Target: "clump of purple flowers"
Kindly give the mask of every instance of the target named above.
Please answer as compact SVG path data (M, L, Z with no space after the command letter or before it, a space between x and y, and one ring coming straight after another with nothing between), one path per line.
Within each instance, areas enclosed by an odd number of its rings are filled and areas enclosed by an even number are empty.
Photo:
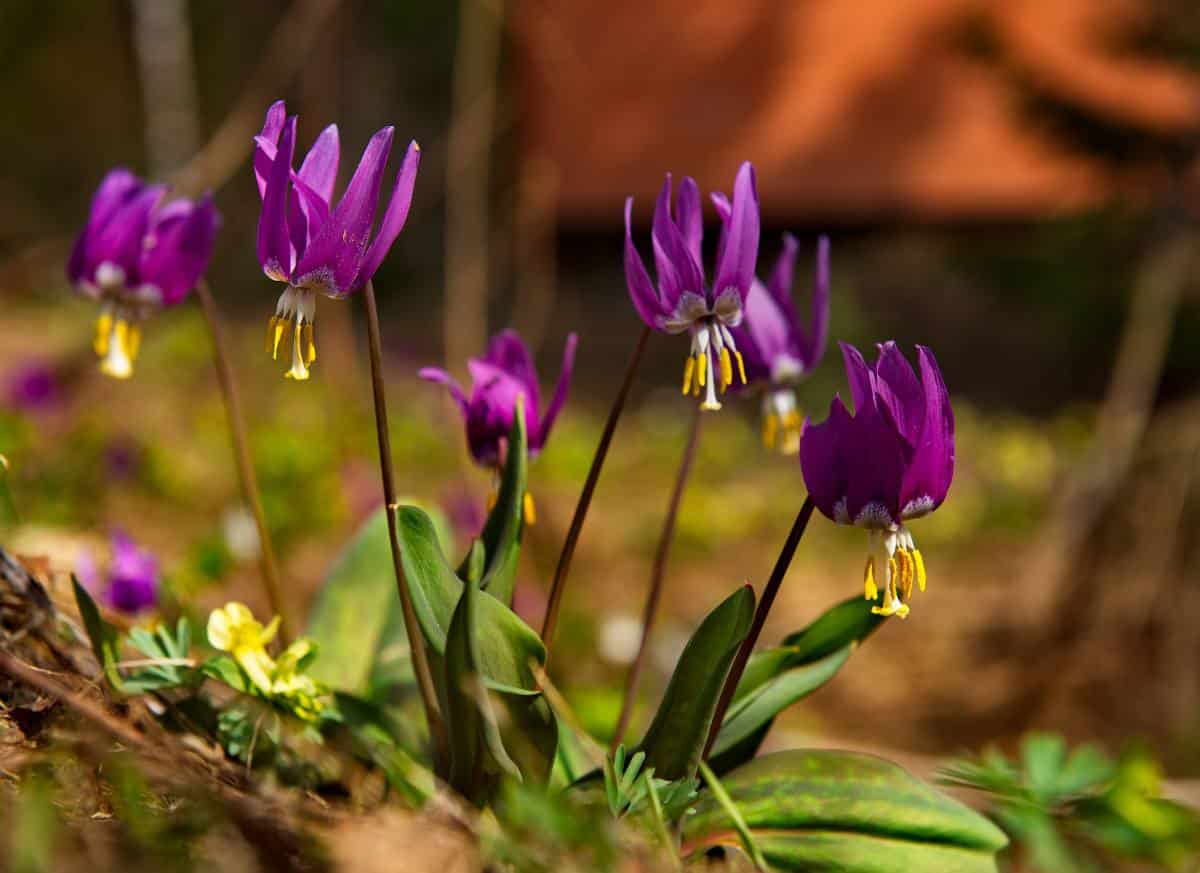
M906 523L938 509L948 493L954 473L954 419L949 396L933 352L918 345L919 380L894 341L879 345L879 358L869 367L857 349L847 344L841 344L855 411L852 415L837 396L832 402L828 419L819 425L807 424L800 448L801 469L812 500L822 513L839 524L854 525L868 530L869 553L864 572L865 598L876 601L882 592L882 604L872 610L880 614L906 616L914 583L923 592L926 582L925 564Z
M194 202L183 198L165 202L166 186L146 184L126 169L117 168L108 173L94 195L88 221L76 241L67 265L67 276L78 292L102 304L96 327L94 346L103 372L116 378L129 378L140 347L141 323L153 309L179 304L202 278L211 256L220 218L209 194Z
M684 178L673 210L671 177L668 173L655 207L651 237L658 285L653 284L632 238L632 196L625 203L625 277L632 301L643 322L652 329L670 334L690 333L691 347L685 364L682 393L703 396L701 409L718 410L717 388L724 393L736 378L747 383L743 359L731 330L741 323L754 277L760 234L759 205L753 166L744 162L736 175L732 204L721 192L711 195L722 224L713 283L706 283L701 254L703 222L699 189L693 178Z
M317 293L340 299L362 288L374 275L407 220L421 152L415 141L410 143L401 164L389 202L376 232L371 236L383 177L395 134L391 125L378 131L369 142L342 198L334 205L333 198L340 156L338 126L330 124L319 136L296 171L293 167L298 116L287 117L285 103L279 100L269 108L260 135L255 138L254 172L263 205L258 228L257 255L267 277L286 284L268 328L267 349L275 357L286 332L291 330L292 362L286 376L298 380L307 379L316 354L313 330Z

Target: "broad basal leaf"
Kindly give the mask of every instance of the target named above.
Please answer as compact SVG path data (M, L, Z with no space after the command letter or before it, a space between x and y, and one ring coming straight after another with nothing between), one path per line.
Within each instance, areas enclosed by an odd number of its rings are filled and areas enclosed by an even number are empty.
M762 756L726 775L721 781L767 861L775 870L838 873L890 873L903 870L925 873L996 873L995 853L1007 845L1005 834L981 815L916 779L898 766L872 755L822 750L795 750ZM738 847L740 840L730 816L710 794L695 803L695 814L683 820L684 853L698 853L712 846Z
M119 632L101 617L99 610L89 592L72 575L72 581L76 603L95 656L111 686L118 691L124 691L124 685L116 667L119 660Z
M753 618L755 600L753 589L747 585L737 590L706 617L685 647L654 718L637 750L646 752L645 766L653 769L659 778L671 781L694 776L721 690L732 660L749 629Z

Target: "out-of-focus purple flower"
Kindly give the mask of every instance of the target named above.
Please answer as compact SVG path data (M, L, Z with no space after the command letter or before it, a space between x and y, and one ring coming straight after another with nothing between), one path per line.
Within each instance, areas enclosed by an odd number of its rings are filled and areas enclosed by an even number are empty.
M111 538L112 555L106 573L102 574L89 552L82 552L76 557L75 574L86 589L98 595L113 609L131 615L152 609L157 605L160 579L157 560L151 553L138 547L124 533L114 532Z
M317 292L338 299L362 288L374 275L407 220L421 152L416 142L411 142L402 161L390 200L372 239L372 230L384 173L392 145L395 128L386 126L372 137L349 184L337 205L332 204L340 154L338 128L331 124L318 137L297 170L292 168L296 144L297 116L287 116L283 100L269 107L261 134L255 138L254 172L263 205L258 227L257 250L259 260L267 277L286 284L268 330L268 348L275 357L285 332L291 329L292 365L286 376L298 380L307 379L316 354L313 333Z
M684 369L683 393L705 394L701 406L705 410L721 409L715 390L719 387L722 393L734 382L735 370L743 385L747 381L743 359L731 330L741 322L753 281L760 234L760 217L754 170L749 162L742 164L735 179L732 204L722 193L711 194L722 224L713 283L706 282L701 255L703 224L700 196L696 181L689 177L682 181L673 211L671 177L669 173L656 203L651 236L658 285L653 284L632 238L632 196L626 200L624 265L628 289L639 316L652 329L671 334L690 332L691 348Z
M829 318L829 239L823 235L818 241L816 273L812 298L811 328L802 324L791 296L798 246L796 237L785 233L782 251L766 284L755 279L747 299L743 322L731 331L744 357L745 370L750 382L763 384L763 441L768 448L776 448L787 455L799 452L802 427L794 388L813 370L824 354Z
M57 405L61 397L61 389L54 369L48 364L41 362L30 362L10 373L7 382L7 393L9 402L13 408L29 412L45 411Z
M879 346L879 358L869 367L856 348L841 344L855 410L852 416L837 396L832 403L828 420L818 425L806 424L800 451L801 468L810 497L819 510L837 523L860 526L869 531L870 552L864 572L865 597L876 601L882 587L883 601L872 611L884 615L906 615L913 584L924 590L926 579L924 561L905 523L935 510L945 500L954 472L954 418L949 396L932 351L918 345L919 379L893 341Z
M134 437L127 435L119 435L113 437L105 447L103 456L105 469L109 477L115 480L128 480L134 478L138 473L143 461L144 450L141 444Z
M195 286L207 269L220 219L209 194L195 202L184 199L163 203L165 186L148 185L127 170L120 168L109 171L94 195L88 221L78 237L67 264L67 277L79 292L101 303L94 346L104 372L116 378L129 378L139 349L141 322L153 309L180 303Z
M446 386L464 416L469 447L473 458L481 465L496 468L503 464L507 438L512 426L519 396L524 398L525 421L530 458L535 457L543 447L560 410L566 399L574 362L577 338L574 332L567 337L558 382L549 404L542 410L536 369L528 350L514 330L504 330L491 339L485 357L468 360L468 367L473 381L469 397L448 372L440 368L428 367L418 371L421 378Z
M477 538L486 520L481 503L465 484L443 493L440 503L455 534L460 540L469 542Z

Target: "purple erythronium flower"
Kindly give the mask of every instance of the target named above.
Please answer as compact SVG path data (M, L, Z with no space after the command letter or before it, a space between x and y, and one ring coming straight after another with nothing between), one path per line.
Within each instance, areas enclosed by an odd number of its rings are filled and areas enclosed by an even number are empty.
M817 365L825 351L829 314L829 239L823 235L818 241L816 275L812 298L811 328L805 329L790 295L799 245L794 236L785 233L782 251L767 282L754 281L747 298L742 324L730 330L743 354L748 382L763 384L763 438L765 446L795 455L799 450L802 427L794 389Z
M56 371L47 363L35 361L25 364L9 374L7 388L8 400L12 407L29 412L37 412L51 409L59 403L62 394Z
M371 138L345 192L335 207L333 200L340 150L337 126L329 125L318 137L297 170L292 168L296 142L297 116L287 117L284 101L278 101L269 108L261 134L256 139L254 170L263 205L258 228L257 253L266 276L287 284L269 326L268 347L274 357L286 330L292 329L293 363L286 376L300 380L307 379L315 354L313 326L317 293L340 299L362 288L374 275L405 223L411 202L421 152L416 142L410 143L399 170L393 192L373 239L371 233L395 128L384 127Z
M707 410L720 409L715 390L725 391L733 382L735 369L743 384L747 381L743 361L731 330L741 322L754 276L760 230L758 198L753 166L747 162L740 167L735 182L732 203L721 193L711 195L722 222L714 281L707 284L701 261L702 215L699 188L692 178L683 179L673 213L671 179L669 173L656 204L651 235L658 285L653 284L632 238L631 222L633 198L625 200L626 240L624 258L627 285L636 310L645 323L653 329L672 334L690 332L691 349L684 368L683 394L705 392L701 407Z
M871 548L864 572L865 597L876 601L882 586L883 602L872 610L879 614L905 616L914 581L924 591L926 579L924 562L905 523L935 510L944 501L952 480L954 467L954 420L949 395L931 350L917 345L920 375L919 380L893 341L879 346L879 358L871 368L856 348L841 344L856 414L851 415L838 397L832 402L829 418L819 426L806 423L800 453L802 471L811 499L824 515L839 523L867 528Z
M549 404L542 410L537 374L529 351L515 331L505 330L491 339L485 357L468 360L468 366L472 381L469 397L448 372L439 368L424 368L419 371L421 378L445 385L464 416L469 449L475 462L498 471L504 462L508 436L511 430L519 398L523 398L529 457L533 458L540 452L566 399L575 356L577 337L573 332L567 337L558 381ZM526 520L532 523L534 515L533 504L527 493L525 506Z
M76 574L85 588L99 594L112 609L128 614L136 614L153 608L157 605L159 585L159 573L157 559L149 552L139 548L126 536L118 531L111 536L112 554L107 573L103 576L88 552L81 553L76 562Z
M76 242L67 265L68 278L79 292L102 303L94 345L103 372L116 378L129 378L140 342L140 324L152 309L179 304L202 278L210 259L220 218L209 194L195 202L183 198L164 203L165 186L146 184L127 170L119 168L109 171L94 195L88 221Z

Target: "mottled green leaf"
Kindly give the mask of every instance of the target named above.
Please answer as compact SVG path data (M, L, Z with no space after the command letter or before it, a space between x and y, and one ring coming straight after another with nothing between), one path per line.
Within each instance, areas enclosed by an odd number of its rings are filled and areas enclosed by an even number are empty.
M753 589L748 585L740 588L714 609L703 621L685 647L654 718L637 750L646 751L646 766L653 768L659 778L671 781L694 776L714 713L719 695L733 658L749 630L753 617L755 600Z
M1008 844L1003 832L981 815L918 780L898 766L874 756L827 750L795 750L763 756L725 775L722 782L758 846L773 869L791 871L827 871L833 873L890 873L901 869L927 873L995 873L995 853ZM740 838L723 805L708 794L694 804L695 814L684 819L685 852L694 853L715 845L738 846Z

